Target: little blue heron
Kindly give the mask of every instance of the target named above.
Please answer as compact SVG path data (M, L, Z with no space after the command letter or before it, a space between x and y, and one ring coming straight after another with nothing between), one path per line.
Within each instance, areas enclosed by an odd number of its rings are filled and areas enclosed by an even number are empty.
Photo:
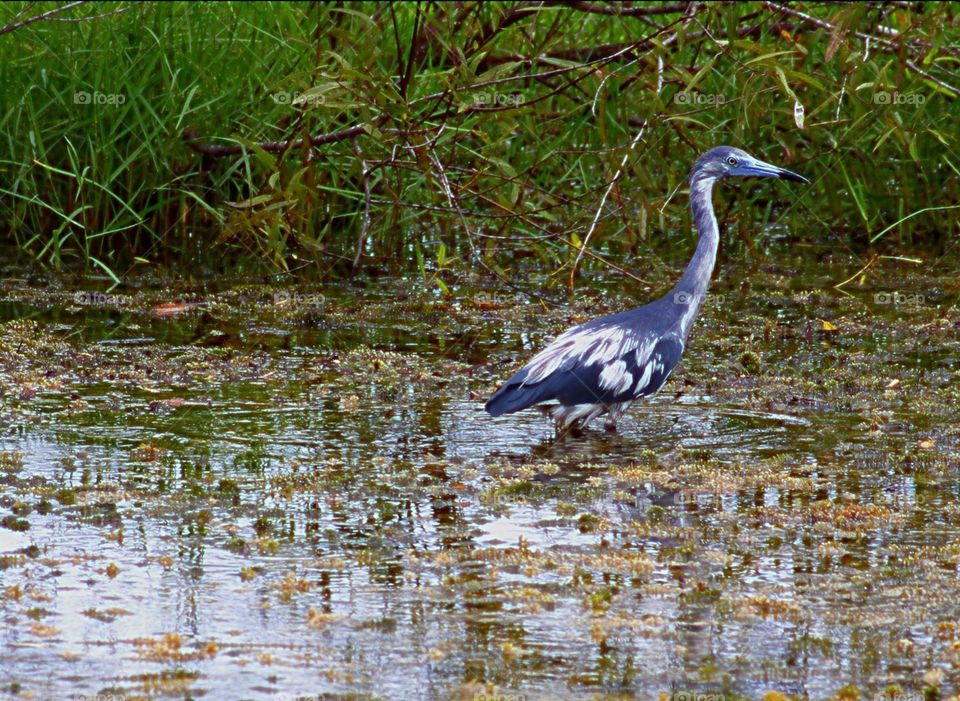
M590 321L567 330L506 381L484 406L493 417L516 412L544 402L555 401L559 404L548 408L559 434L572 428L579 429L601 415L607 414L606 428L611 431L635 399L656 393L664 384L680 360L688 334L702 304L714 266L719 240L718 226L712 203L712 187L718 179L734 176L776 177L804 183L810 182L798 174L761 161L736 148L721 145L705 153L696 161L689 175L691 212L700 237L695 252L677 284L662 298L644 306Z

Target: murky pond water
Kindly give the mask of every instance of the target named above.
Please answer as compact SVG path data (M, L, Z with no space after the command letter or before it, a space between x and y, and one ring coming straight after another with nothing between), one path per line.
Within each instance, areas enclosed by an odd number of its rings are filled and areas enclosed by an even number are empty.
M388 280L355 287L294 290L244 285L199 296L186 293L85 294L6 282L0 304L0 617L0 693L13 698L72 698L100 693L122 698L657 698L694 691L720 698L912 698L948 696L960 687L960 433L957 418L960 317L956 264L909 278L898 268L874 268L871 289L832 290L858 266L849 260L795 275L787 267L758 270L750 288L720 280L695 329L681 367L660 397L633 410L616 435L596 430L554 441L550 423L536 411L491 420L481 402L511 370L567 324L629 305L614 278L599 281L573 306L463 286L447 298L422 292L420 281Z

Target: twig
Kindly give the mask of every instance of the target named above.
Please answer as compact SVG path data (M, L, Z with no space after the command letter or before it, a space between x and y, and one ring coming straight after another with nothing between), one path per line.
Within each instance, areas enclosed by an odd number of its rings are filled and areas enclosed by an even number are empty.
M428 156L437 172L450 206L456 211L466 234L473 255L477 257L477 250L474 242L474 238L466 219L461 209L444 170L442 163L436 153L434 146L437 141L440 137L445 129L445 124L440 127L435 138L416 147L411 146L411 149L418 148L424 148L427 152Z
M405 99L408 86L412 76L413 64L418 45L421 17L421 5L417 1L412 34L404 72L402 75L399 90L401 96ZM402 60L402 56L398 56L398 60Z
M564 233L572 232L573 230L557 233L549 231L523 213L511 212L511 215L531 227L547 234L547 238L558 241L571 248L579 248L575 243L563 237ZM649 288L653 287L652 283L639 277L630 271L615 264L588 250L583 253L588 257L600 262L621 274ZM505 207L497 201L493 200L486 196L466 188L468 192L492 207L499 209L505 209ZM504 280L503 276L496 274L499 279ZM514 287L511 282L510 286Z
M606 58L620 58L624 56L623 48L639 48L635 42L628 44L607 44L542 52L529 56L517 54L492 54L485 57L481 62L481 69L486 69L506 63L524 63L528 65L543 65L555 68L557 63L551 59L585 62L601 61ZM630 61L637 60L633 57L629 57Z
M631 143L626 153L624 154L619 167L609 184L603 196L595 214L590 227L583 241L570 273L569 286L572 291L575 279L580 263L590 239L596 227L606 201L613 188L619 180L623 173L630 153L643 136L644 129L641 129L637 134Z
M198 142L199 135L194 130L186 130L183 135L183 139L191 149L208 156L219 157L240 154L247 150L247 146L240 144L209 144ZM310 138L310 145L317 146L342 141L367 133L367 125L359 125L338 131L315 136ZM264 142L256 143L257 147L271 153L279 153L291 148L297 148L303 146L305 141L301 138L292 141L290 140Z
M627 6L619 2L606 5L600 5L588 2L575 2L569 3L569 7L583 12L623 17L637 17L677 13L686 11L690 3L686 2L671 4L658 3L654 5L634 6Z
M70 10L85 4L86 0L78 0L78 1L67 4L21 21L6 25L0 29L0 35L8 33L37 22L49 19L54 16Z
M529 14L534 14L540 11L544 3L538 2L522 2L509 9L496 27L487 24L479 31L479 35L472 38L466 42L465 46L472 47L473 54L483 48L491 39L502 31L525 18Z
M474 83L460 91L469 91L492 86L497 86L512 82L532 80L540 80L601 64L612 62L632 51L647 50L654 47L653 40L684 19L682 16L646 37L620 47L613 53L596 58L574 66L560 67L534 74L511 76ZM411 107L420 103L445 97L455 91L447 89L441 92L433 93L416 99L408 103ZM662 41L663 46L668 46L676 42L678 36L674 34ZM688 35L688 40L696 37Z
M837 30L836 25L791 8L774 2L762 2L763 6L774 11L793 16L811 25L833 32ZM960 89L949 84L935 77L928 72L920 68L914 61L907 59L904 64L917 74L933 82L943 89L956 96L960 96ZM892 34L898 41L893 41L877 36L855 31L854 35L869 42L873 42L891 51L898 52L901 42L901 36L895 33ZM881 32L891 35L891 30L880 27Z
M838 28L833 24L778 3L765 1L761 4L768 9L798 18L807 23L832 32ZM876 36L860 32L853 33L860 38L873 40L891 49L896 49L897 45L895 42Z
M75 23L100 19L121 14L129 10L131 6L120 7L113 10L94 15L86 15L82 17L73 17L69 18L65 17L48 17L47 20L52 22L71 23Z
M503 283L513 287L513 283L488 265L481 257L476 247L473 234L461 209L444 170L443 166L435 152L434 145L446 128L443 124L434 139L419 146L426 149L429 157L439 176L450 206L456 211L466 234L470 249L476 263Z
M595 230L606 201L613 188L622 176L628 160L630 153L641 139L645 130L645 126L639 130L624 154L619 167L604 193L589 229L583 241L570 273L569 282L569 289L573 290L577 273L585 250ZM685 26L695 19L699 3L692 2L683 4L684 15L676 21L682 21ZM671 38L675 40L677 36L676 32ZM644 7L635 9L653 9Z
M31 1L25 3L17 13L10 18L10 22L14 22L27 13L36 5L36 1Z
M905 63L909 68L919 75L933 82L945 90L949 91L956 96L960 96L960 89L944 82L919 67L911 60L907 60Z
M880 258L878 254L873 254L866 264L861 269L845 280L834 285L834 289L842 290L842 288L864 273L876 263Z
M370 175L367 162L363 157L363 154L358 141L354 140L353 144L355 153L360 161L361 165L364 196L364 209L361 224L361 229L353 262L353 268L355 271L358 266L369 231L371 220L371 198Z

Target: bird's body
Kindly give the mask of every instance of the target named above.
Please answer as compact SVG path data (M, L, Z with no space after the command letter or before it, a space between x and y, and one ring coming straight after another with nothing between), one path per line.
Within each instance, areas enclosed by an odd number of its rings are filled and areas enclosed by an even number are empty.
M569 329L536 355L527 365L507 380L484 406L493 417L511 413L551 400L559 403L549 410L559 433L575 426L581 428L599 416L607 415L607 428L612 429L635 400L658 392L681 359L687 337L704 299L714 265L719 241L719 232L711 201L712 187L721 177L743 175L778 177L807 182L801 176L759 161L733 147L716 147L699 158L690 173L691 210L699 236L696 251L680 280L666 296L644 306L591 321Z

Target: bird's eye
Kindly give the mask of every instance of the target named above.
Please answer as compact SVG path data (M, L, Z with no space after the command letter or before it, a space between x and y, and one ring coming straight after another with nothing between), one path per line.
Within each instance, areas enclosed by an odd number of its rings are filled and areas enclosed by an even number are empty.
M737 165L739 161L736 157L732 155L727 157L726 162L731 166L735 166Z

